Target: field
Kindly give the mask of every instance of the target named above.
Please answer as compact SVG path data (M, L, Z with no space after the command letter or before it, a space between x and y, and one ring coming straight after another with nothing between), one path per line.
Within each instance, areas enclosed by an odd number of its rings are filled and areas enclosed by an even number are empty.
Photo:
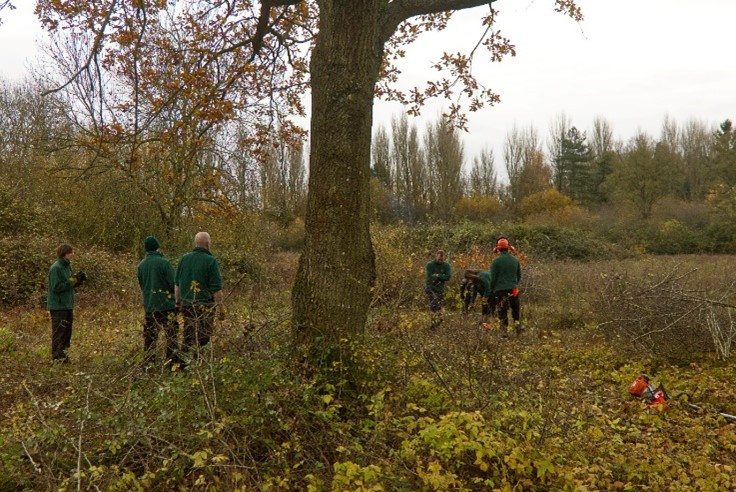
M668 490L728 490L736 488L736 426L717 413L736 414L736 375L729 346L736 333L729 319L734 298L729 272L736 271L733 257L644 257L613 262L538 262L526 258L522 313L529 331L507 340L478 326L479 312L461 315L456 293L462 268L484 259L469 253L455 258L455 275L443 326L431 332L422 294L422 258L404 259L378 244L379 279L365 339L351 347L360 363L348 373L339 365L317 374L294 358L289 335L289 283L295 257L279 256L265 269L263 285L242 285L228 297L229 318L217 325L214 341L199 362L180 372L141 368L142 314L134 284L103 296L91 291L79 293L69 366L50 364L48 312L37 306L0 313L0 470L0 490ZM642 371L664 385L671 397L669 408L650 406L628 394L627 388ZM683 401L699 404L701 411L688 410Z

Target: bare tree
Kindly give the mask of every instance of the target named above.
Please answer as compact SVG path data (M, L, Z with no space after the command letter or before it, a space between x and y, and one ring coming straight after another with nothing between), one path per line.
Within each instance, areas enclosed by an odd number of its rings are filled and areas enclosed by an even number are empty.
M392 187L393 177L395 173L392 169L391 154L391 140L385 127L381 124L377 129L372 141L372 168L374 176L385 186L391 189Z
M519 129L516 125L507 133L504 144L504 161L509 181L507 188L507 195L511 206L515 208L525 196L523 183L524 179L525 168L533 162L537 163L539 156L543 156L537 130L532 124L526 129Z
M428 197L427 189L429 180L428 171L424 162L424 155L420 145L417 129L415 125L410 125L407 116L404 114L399 117L392 119L392 140L391 159L394 164L395 172L395 188L399 199L404 209L404 219L415 220L424 214L428 206Z
M463 146L458 135L457 129L449 124L446 119L440 117L437 121L428 124L425 139L425 155L430 177L429 184L431 210L436 217L447 218L451 215L454 205L462 196L463 191L462 182L462 171L464 156Z
M479 156L474 157L468 184L469 191L472 196L496 196L498 193L498 180L495 165L495 156L493 150L486 146L481 152Z
M684 180L683 198L692 201L702 199L706 194L709 187L714 181L713 174L710 169L710 152L713 142L713 132L704 122L691 119L684 124L679 136L679 144L682 162L681 171Z
M593 154L594 158L598 159L606 154L615 150L615 143L613 137L613 131L609 122L602 117L599 116L594 119L592 132L590 134L589 141L589 145Z

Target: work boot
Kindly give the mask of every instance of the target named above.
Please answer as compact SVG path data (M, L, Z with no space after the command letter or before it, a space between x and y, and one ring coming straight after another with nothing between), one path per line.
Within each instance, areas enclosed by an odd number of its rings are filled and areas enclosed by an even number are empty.
M526 330L526 326L517 322L515 324L515 329L517 336L520 336L522 332L523 332Z
M502 338L508 338L508 328L507 324L502 323L500 326L500 331Z

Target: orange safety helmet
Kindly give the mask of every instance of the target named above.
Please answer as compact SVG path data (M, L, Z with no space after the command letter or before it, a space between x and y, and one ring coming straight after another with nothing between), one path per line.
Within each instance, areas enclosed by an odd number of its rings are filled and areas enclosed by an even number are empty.
M508 250L509 248L509 243L507 239L506 238L502 238L498 240L497 245L497 249L502 250Z

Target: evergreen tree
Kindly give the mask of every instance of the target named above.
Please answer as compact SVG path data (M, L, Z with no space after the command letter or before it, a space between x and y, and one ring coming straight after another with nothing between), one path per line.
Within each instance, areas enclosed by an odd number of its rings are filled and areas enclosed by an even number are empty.
M581 203L591 203L593 195L593 180L592 157L590 149L586 142L586 132L581 132L573 125L561 140L560 153L553 158L554 166L554 173L553 180L556 189L562 193Z
M736 186L736 131L731 120L727 118L719 127L715 134L715 138L712 147L712 159L714 171L720 182L730 187Z

